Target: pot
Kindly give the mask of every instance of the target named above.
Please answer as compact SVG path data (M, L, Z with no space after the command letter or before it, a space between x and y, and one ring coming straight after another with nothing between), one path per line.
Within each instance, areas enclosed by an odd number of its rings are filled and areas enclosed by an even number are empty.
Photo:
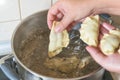
M44 37L47 35L49 35L50 30L48 29L47 24L47 14L48 10L46 10L34 14L28 17L20 23L13 34L12 40L12 44L13 54L18 63L21 67L27 71L25 74L25 76L24 80L56 80L88 80L102 80L103 72L104 74L104 69L100 67L99 67L91 72L87 74L82 76L72 77L61 77L51 76L47 76L47 74L50 74L46 68L45 69L42 65L47 55L47 50L46 50L48 45L47 45L49 41L48 42L48 37ZM35 43L40 40L36 39L36 35L40 35L39 34L45 35L43 37L39 36L39 39L47 42L44 43L44 42ZM39 68L36 65L41 65ZM50 73L56 75L57 75L55 71L55 74L54 73ZM28 41L25 40L28 38ZM34 36L31 34L35 34ZM37 50L34 49L38 48L37 49ZM31 51L35 50L34 51L34 52ZM38 53L40 54L35 54ZM36 64L35 66L34 63ZM39 59L38 57L39 55ZM42 72L39 72L40 71Z

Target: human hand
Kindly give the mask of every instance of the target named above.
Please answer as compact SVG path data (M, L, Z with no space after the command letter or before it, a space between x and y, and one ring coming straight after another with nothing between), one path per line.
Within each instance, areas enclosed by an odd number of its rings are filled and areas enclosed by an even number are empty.
M115 53L111 55L107 55L107 56L102 53L99 48L94 47L90 46L87 46L86 48L87 50L97 63L99 64L104 68L109 71L114 72L120 73L120 54L118 54L118 52ZM101 35L100 33L100 39L104 34L109 32L109 30L114 29L116 28L106 23L103 23L101 29L100 27L100 31Z
M65 29L74 25L75 23L80 21L86 17L92 15L94 15L94 10L98 10L94 8L98 8L97 7L98 0L97 1L95 0L58 0L51 8L48 12L47 21L49 28L51 29L52 24L54 20L59 20L60 22L58 26L57 26L55 30L57 31L55 32L59 32Z

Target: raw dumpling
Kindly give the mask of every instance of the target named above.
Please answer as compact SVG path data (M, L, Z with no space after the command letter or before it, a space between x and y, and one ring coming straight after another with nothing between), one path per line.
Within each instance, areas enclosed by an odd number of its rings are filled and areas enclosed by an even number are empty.
M100 48L102 52L106 55L113 54L116 50L117 49L119 48L120 41L119 37L116 36L112 34L105 34L101 40L100 43Z
M57 24L59 24L59 22L55 22L54 20L53 25L50 33L49 40L50 38L49 46L48 55L50 58L55 56L61 52L63 47L67 47L67 46L69 43L69 36L67 30L61 31L63 32L56 33L54 29Z
M118 51L119 54L120 52L120 30L118 29L114 30L110 30L109 33L104 35L100 42L100 48L102 52L106 55L112 54L117 51Z
M110 32L108 33L118 36L120 39L120 30L118 29L114 30L110 30Z
M80 38L87 44L91 46L93 46L97 47L98 46L98 42L99 30L99 16L97 15L95 16L87 17L81 25L80 34L81 34Z

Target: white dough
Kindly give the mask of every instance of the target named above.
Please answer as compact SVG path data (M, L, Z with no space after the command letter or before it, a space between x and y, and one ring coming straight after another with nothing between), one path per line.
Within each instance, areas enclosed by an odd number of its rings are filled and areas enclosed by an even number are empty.
M108 33L113 34L119 37L120 39L120 30L118 29L114 30L110 30L110 32Z
M99 30L99 16L97 15L95 16L87 17L81 25L80 34L81 34L80 38L87 44L91 46L93 46L97 47L98 46L98 42Z
M112 54L116 51L115 50L119 48L120 41L119 37L116 36L112 34L105 34L101 40L100 43L100 47L102 52L106 55Z
M55 56L61 52L63 47L67 47L67 46L69 43L69 36L67 30L61 31L63 32L56 33L54 29L57 24L59 24L59 22L53 22L53 25L50 33L49 40L50 38L49 46L48 55L50 58Z

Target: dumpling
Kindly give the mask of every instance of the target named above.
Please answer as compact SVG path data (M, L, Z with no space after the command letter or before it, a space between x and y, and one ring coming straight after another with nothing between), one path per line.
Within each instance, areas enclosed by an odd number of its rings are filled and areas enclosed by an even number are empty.
M93 46L97 47L98 46L98 42L99 30L99 16L97 15L95 16L87 17L81 25L81 29L79 30L81 35L80 38L87 44L91 46Z
M109 33L104 35L100 42L100 48L102 52L106 55L112 54L117 51L118 51L119 54L120 52L120 30L118 29L114 30L110 30Z
M118 36L111 34L105 34L101 40L100 43L100 48L102 52L106 55L109 55L114 53L119 47L120 42L120 38Z
M53 24L50 34L49 38L50 42L49 40L49 46L48 55L50 58L55 56L61 52L63 47L67 47L67 46L69 43L69 36L67 30L61 31L63 32L56 33L54 29L57 24L59 24L59 22L54 21Z
M114 30L110 30L110 32L108 33L118 36L120 39L120 30L118 29Z

